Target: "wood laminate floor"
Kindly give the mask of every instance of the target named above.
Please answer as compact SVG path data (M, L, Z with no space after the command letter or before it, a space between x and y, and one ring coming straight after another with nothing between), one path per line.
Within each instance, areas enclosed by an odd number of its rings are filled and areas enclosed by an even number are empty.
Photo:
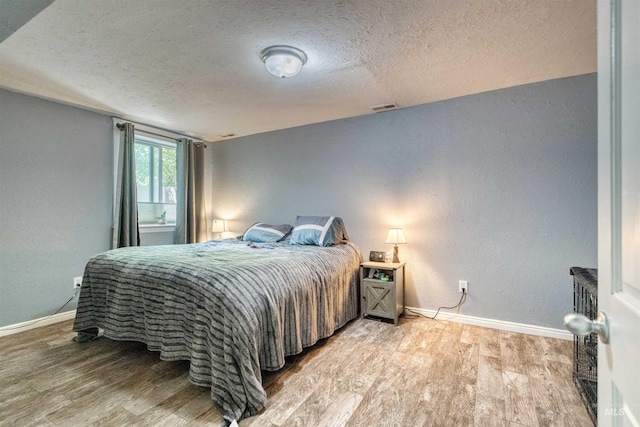
M266 407L260 414L240 421L240 427L312 426L592 426L591 422L571 378L572 342L419 318L403 318L398 326L372 320L355 320L335 335L299 355L289 358L286 367L275 373L265 373L263 380L268 396ZM78 344L72 341L71 320L0 339L0 426L58 425L65 426L140 426L221 425L223 420L211 404L208 389L190 384L187 379L188 362L161 362L158 353L147 351L143 344L113 341L103 338L88 344Z

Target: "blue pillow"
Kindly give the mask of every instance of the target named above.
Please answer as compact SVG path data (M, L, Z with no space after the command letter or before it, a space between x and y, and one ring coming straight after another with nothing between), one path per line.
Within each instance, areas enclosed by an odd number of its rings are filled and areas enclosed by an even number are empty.
M242 241L249 241L259 243L270 243L277 242L286 238L291 231L292 226L288 224L278 225L273 225L262 223L256 223L249 227L242 237Z
M291 236L290 245L306 245L327 246L344 243L349 240L343 220L339 217L303 216L298 216L295 223Z

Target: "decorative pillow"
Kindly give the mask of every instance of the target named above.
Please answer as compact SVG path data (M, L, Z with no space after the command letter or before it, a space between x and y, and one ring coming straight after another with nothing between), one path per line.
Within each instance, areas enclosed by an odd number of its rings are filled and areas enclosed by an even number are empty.
M280 241L281 239L285 239L290 232L291 232L292 226L288 224L278 225L273 225L262 223L256 223L249 227L242 237L242 241L249 241L259 243L271 243Z
M344 243L349 240L343 220L339 217L303 216L298 216L295 223L291 236L290 245L306 245L327 246Z

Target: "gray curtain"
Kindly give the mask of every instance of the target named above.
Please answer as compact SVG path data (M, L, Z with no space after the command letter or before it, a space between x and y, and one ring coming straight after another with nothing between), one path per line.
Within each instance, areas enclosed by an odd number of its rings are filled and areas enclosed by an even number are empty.
M117 126L121 133L118 167L118 177L114 225L114 247L140 246L140 240L138 222L138 216L136 182L135 163L134 130L134 125L130 123L125 123Z
M207 239L206 210L204 192L204 144L187 139L179 139L177 145L177 157L176 162L177 186L176 225L174 242L178 244L203 242Z

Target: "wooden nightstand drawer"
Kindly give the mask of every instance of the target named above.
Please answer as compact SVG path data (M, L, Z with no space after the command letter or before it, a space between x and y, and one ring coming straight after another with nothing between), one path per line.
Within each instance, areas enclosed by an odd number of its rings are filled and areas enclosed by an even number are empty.
M363 293L362 298L363 311L368 315L372 315L387 318L394 319L395 313L395 299L394 295L395 291L395 282L387 283L383 282L364 279L365 284L362 288Z

